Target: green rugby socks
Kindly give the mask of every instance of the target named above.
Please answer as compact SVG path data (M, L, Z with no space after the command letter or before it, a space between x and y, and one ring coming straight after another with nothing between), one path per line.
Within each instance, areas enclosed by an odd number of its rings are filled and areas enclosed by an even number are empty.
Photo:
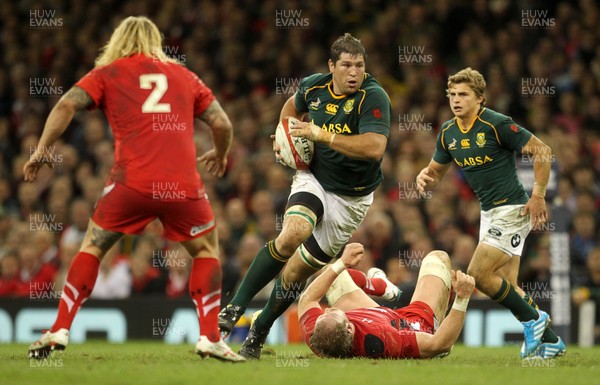
M272 280L281 270L289 257L282 256L275 248L274 241L270 241L256 255L242 282L230 304L238 305L245 309L254 296Z
M269 330L277 318L281 316L300 295L305 285L305 282L300 283L296 282L285 284L283 282L282 276L279 276L276 282L270 297L265 307L256 320L257 328L263 330Z
M519 295L511 284L507 280L503 279L502 284L499 290L491 299L510 310L519 321L524 322L537 319L538 317L538 312L523 298Z

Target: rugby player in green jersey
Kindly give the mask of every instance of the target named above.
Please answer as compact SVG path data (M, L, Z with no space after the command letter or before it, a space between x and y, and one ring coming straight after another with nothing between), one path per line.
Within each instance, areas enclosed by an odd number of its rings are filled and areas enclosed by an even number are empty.
M484 107L486 84L482 74L470 68L466 68L449 77L447 95L455 117L442 125L436 144L436 149L428 166L419 173L416 182L420 192L434 188L445 174L453 162L461 168L465 177L480 201L481 215L479 242L467 271L475 279L478 289L500 304L509 309L524 326L525 339L520 354L522 358L537 357L552 358L565 353L565 345L549 327L550 319L548 314L540 310L530 297L516 285L520 259L525 239L532 227L543 225L548 219L545 196L551 163L551 149L529 131L515 123L511 118ZM533 157L535 182L530 198L518 179L515 160L516 151Z
M327 264L338 255L353 233L363 220L373 200L373 192L383 179L380 165L387 143L390 126L391 105L389 98L378 82L365 71L366 52L360 41L349 34L344 34L332 44L328 63L330 73L310 75L301 81L298 92L284 103L279 119L290 116L306 121L296 125L292 135L309 139L315 143L314 157L309 170L299 171L295 174L285 214L281 233L260 250L231 302L219 313L219 326L223 334L228 334L244 312L251 299L282 270L266 306L254 320L240 352L246 358L259 358L262 348L272 324L299 296L308 278ZM380 270L372 274L382 274ZM274 148L277 157L278 148Z

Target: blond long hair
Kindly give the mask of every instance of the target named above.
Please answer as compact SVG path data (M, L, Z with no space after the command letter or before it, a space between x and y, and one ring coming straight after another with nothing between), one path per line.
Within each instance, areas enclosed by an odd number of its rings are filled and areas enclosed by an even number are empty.
M180 64L177 60L166 55L162 48L162 36L156 25L149 18L142 16L129 16L120 23L111 36L108 42L102 49L101 53L98 57L95 62L96 67L107 65L118 59L136 54L143 54L149 57L154 58L162 62L168 62Z

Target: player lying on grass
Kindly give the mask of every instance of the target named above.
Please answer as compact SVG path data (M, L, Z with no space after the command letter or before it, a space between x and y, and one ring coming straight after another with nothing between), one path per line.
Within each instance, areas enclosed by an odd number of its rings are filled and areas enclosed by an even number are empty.
M445 252L438 250L430 252L423 260L415 290L409 306L394 310L386 307L381 307L356 285L345 270L358 264L364 253L364 247L357 243L347 245L340 259L326 268L322 274L309 285L299 299L298 314L306 342L316 355L327 357L412 358L428 358L447 355L458 338L463 326L468 302L475 286L474 278L459 271L451 271L449 257ZM446 318L451 286L456 294L454 305ZM322 311L319 302L325 294L331 307Z

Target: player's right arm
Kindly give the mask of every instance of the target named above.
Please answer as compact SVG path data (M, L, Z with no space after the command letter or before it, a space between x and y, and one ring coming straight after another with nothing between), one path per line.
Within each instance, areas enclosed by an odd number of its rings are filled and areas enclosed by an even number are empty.
M364 254L364 246L358 243L349 243L344 249L342 256L333 264L327 265L325 269L305 290L299 298L298 309L298 316L299 320L309 310L313 308L320 308L319 302L324 297L328 290L341 272L347 268L356 266L361 260Z
M449 152L445 143L445 132L448 128L447 123L443 123L441 130L437 137L435 150L431 160L428 166L421 170L416 179L417 188L419 192L423 194L427 190L435 189L448 170L452 162L452 157Z
M214 148L202 155L198 160L205 163L208 171L215 175L220 177L224 175L227 163L227 156L232 143L233 133L233 128L231 122L217 100L213 100L199 118L210 126L213 135Z
M463 327L466 314L467 305L475 287L475 282L474 278L460 271L451 271L452 286L456 294L454 304L450 312L433 335L426 333L416 333L417 344L419 349L420 358L429 358L437 356L443 353L449 353L452 347L457 340Z
M296 107L295 102L296 96L294 95L289 98L285 103L281 110L279 119L280 121L284 118L290 116L291 116L301 121L302 121L305 115L305 112L298 111Z
M41 137L36 149L24 166L23 170L24 174L24 180L30 182L34 181L41 166L45 163L44 159L49 159L44 155L56 141L65 131L72 120L76 112L91 106L93 102L89 94L80 87L74 86L66 93L61 98L53 108L48 117Z
M416 179L417 187L418 191L424 194L426 190L430 190L435 188L446 173L450 167L451 163L442 164L435 161L432 158L428 166L421 170Z

